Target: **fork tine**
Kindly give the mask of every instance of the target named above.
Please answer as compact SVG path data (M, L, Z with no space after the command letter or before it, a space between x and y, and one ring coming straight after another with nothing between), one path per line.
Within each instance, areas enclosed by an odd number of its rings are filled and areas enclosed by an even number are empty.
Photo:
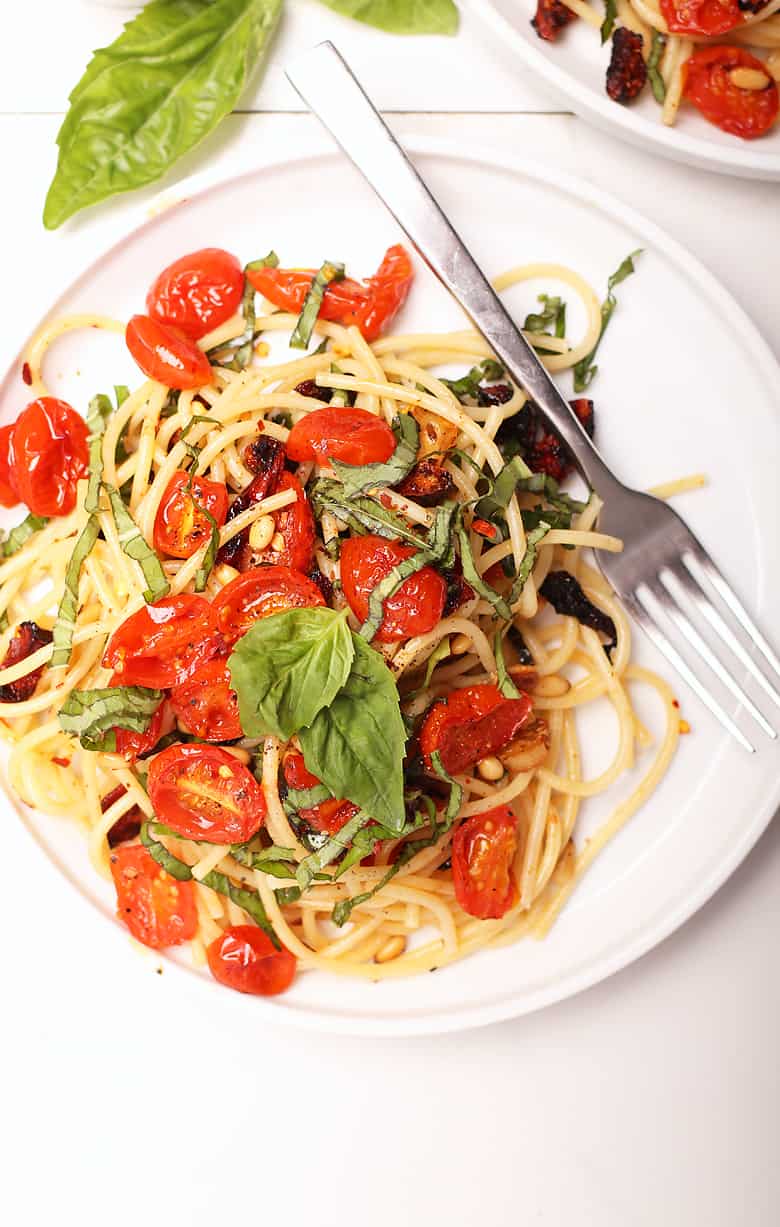
M720 614L699 582L685 565L679 562L675 565L667 568L684 589L687 595L694 603L698 611L710 624L719 637L727 644L743 666L748 670L756 682L773 701L776 705L780 707L780 692L765 675L757 663L749 653Z
M638 591L621 599L658 649L725 729L750 753L754 753L755 749L730 717L693 672L674 646L657 625L654 616L644 605Z
M674 572L665 567L659 576L663 589L652 587L653 594L661 601L665 612L675 624L680 632L714 673L723 686L727 688L740 702L768 736L775 740L777 734L772 726L734 678L718 656L710 647L680 607L676 596L663 577L668 573L674 577Z
M728 607L733 615L780 678L780 659L753 621L732 589L700 543L696 541L696 548L683 553L682 558L687 569L697 578L690 565L690 559L700 569Z

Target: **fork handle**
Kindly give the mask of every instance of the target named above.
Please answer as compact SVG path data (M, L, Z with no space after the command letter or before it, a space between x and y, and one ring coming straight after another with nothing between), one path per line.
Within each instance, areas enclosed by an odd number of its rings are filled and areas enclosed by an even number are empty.
M422 258L470 316L510 374L543 411L572 454L580 474L604 501L620 486L583 429L578 420L443 211L333 44L325 41L299 57L285 74L311 111L316 114L399 223Z

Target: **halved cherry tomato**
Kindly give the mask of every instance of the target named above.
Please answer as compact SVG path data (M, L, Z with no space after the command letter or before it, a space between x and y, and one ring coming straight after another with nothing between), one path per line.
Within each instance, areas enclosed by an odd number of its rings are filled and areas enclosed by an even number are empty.
M269 936L259 928L252 925L230 926L208 946L207 953L209 967L215 979L230 988L249 994L267 996L279 994L289 988L295 976L297 960L286 948L276 950Z
M180 332L149 317L140 314L132 316L126 328L125 336L127 347L139 367L147 377L174 389L186 390L199 389L212 381L212 369L204 352L191 340Z
M190 475L184 472L175 472L163 495L154 522L154 546L158 552L177 558L188 558L210 539L211 525L204 511L208 512L220 528L225 523L228 509L228 494L226 484L201 477L194 477L189 489Z
M776 121L780 107L780 97L777 84L771 77L764 63L746 51L734 46L710 46L698 48L682 66L684 97L694 104L707 120L724 131L745 139L755 139L765 134ZM740 88L732 82L730 74L734 68L747 68L759 71L767 77L767 87L757 90Z
M13 436L16 425L10 425L0 428L0 504L6 507L16 506L19 502L19 496L13 471L14 465Z
M110 867L117 894L117 914L137 940L153 949L181 944L195 936L198 924L194 885L189 881L179 881L166 872L143 846L126 844L115 849L110 856Z
M330 798L312 807L303 808L299 812L302 819L317 831L335 835L358 811L358 807L349 801L336 798ZM309 789L317 786L322 782L306 768L303 755L295 750L290 750L284 755L283 768L284 778L288 786L295 789Z
M250 569L229 582L219 593L213 605L217 628L228 646L232 646L258 619L293 608L323 606L325 602L319 588L303 574L286 566L264 566Z
M212 605L202 597L185 593L164 598L142 608L125 620L113 634L104 653L103 664L115 670L117 684L138 685L154 688L166 688L182 682L219 651L221 644L217 631Z
M393 642L426 633L433 629L441 618L446 598L446 581L431 566L426 566L405 580L393 595L384 601L384 615L375 638L382 642ZM375 586L390 573L395 566L416 552L413 547L370 534L345 540L341 548L340 567L341 581L345 597L352 611L363 622L368 617L370 595Z
M276 494L293 489L296 494L296 501L272 513L275 524L275 533L282 539L277 548L272 543L259 555L255 555L256 562L268 565L288 567L303 572L310 570L313 562L316 527L308 499L298 479L291 473L283 471L272 493Z
M172 689L170 697L171 706L180 723L189 732L207 741L222 742L229 741L242 736L237 696L230 684L230 675L226 658L217 656L200 667L192 677Z
M176 744L168 747L151 760L148 776L149 797L160 820L184 838L199 839L219 844L242 843L254 835L266 819L266 803L262 789L252 773L230 753L216 746Z
M194 341L199 339L230 318L238 309L242 298L244 279L241 265L231 253L217 248L205 248L179 258L161 272L148 292L146 302L148 315L160 323L178 328Z
M173 723L167 702L163 701L157 708L146 731L141 733L117 727L114 729L116 740L116 753L132 762L153 750L164 734L172 729ZM121 681L115 674L109 685L122 685Z
M465 820L456 830L452 844L452 873L455 896L461 907L471 915L481 919L502 917L517 899L517 889L512 870L517 844L516 834L517 822L509 807L501 806L482 814L475 815Z
M389 248L376 274L362 283L347 278L333 282L326 288L319 314L320 318L347 325L356 325L367 340L373 340L390 324L407 297L414 275L411 258L403 246L396 245ZM251 284L274 305L286 311L300 312L315 274L313 270L286 270L275 268L261 268L246 272Z
M459 774L480 759L493 755L509 743L527 721L531 713L532 704L528 695L522 693L520 699L505 699L495 685L483 684L453 690L447 698L433 705L426 716L420 734L420 745L426 766L430 770L432 766L431 755L438 749L442 765L450 774Z
M21 499L35 515L52 517L70 513L75 508L77 481L88 473L88 432L85 422L69 404L54 397L44 396L30 403L21 413L13 430L13 482Z
M292 461L316 461L321 462L334 459L352 465L386 461L395 449L396 441L393 432L383 419L365 410L345 407L341 409L319 409L307 414L295 423L286 442L287 455Z
M742 24L745 19L737 0L660 0L660 5L663 16L671 32L679 35L712 37L721 35Z

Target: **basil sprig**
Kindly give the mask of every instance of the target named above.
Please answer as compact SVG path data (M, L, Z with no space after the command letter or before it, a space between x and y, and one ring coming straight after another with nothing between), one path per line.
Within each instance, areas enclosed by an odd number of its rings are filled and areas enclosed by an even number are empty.
M291 336L289 344L291 348L307 349L322 303L325 291L330 283L344 279L344 263L325 261L316 274L306 295L303 306Z
M419 440L419 427L414 417L408 413L401 413L392 425L396 438L396 448L387 461L355 466L334 459L331 463L337 478L342 483L344 499L349 499L366 490L380 487L397 485L407 476L416 463Z
M635 272L635 260L641 253L641 249L637 249L626 257L614 273L607 280L607 295L601 306L601 327L595 344L592 350L573 367L574 389L578 393L587 389L597 372L598 368L593 361L615 309L617 305L617 300L613 292L615 287Z
M164 696L161 691L142 687L112 687L101 689L71 691L59 712L59 723L65 732L78 737L82 746L89 751L115 752L116 740L113 730L117 727L139 733L145 732Z

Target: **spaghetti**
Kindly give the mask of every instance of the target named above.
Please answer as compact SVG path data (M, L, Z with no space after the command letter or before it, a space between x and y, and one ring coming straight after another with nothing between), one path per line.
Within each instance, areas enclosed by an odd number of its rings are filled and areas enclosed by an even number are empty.
M278 361L269 353L276 334L290 335L311 312L312 274L302 312L279 309L256 315L248 270L243 305L196 340L211 362L208 382L186 390L149 379L124 397L89 434L99 440L98 532L77 573L66 663L48 668L62 638L63 592L73 588L73 553L89 522L86 473L79 479L73 508L35 526L21 548L0 562L0 609L7 623L0 637L0 732L11 744L7 774L25 805L83 826L93 866L106 878L123 866L119 914L150 946L189 943L194 964L208 962L220 980L248 991L280 991L293 975L283 971L259 988L230 976L226 934L240 947L251 924L306 968L375 980L429 971L489 946L545 934L593 858L655 789L676 750L679 721L673 694L664 680L632 664L630 624L613 593L587 560L587 550L622 548L596 529L599 500L576 503L543 470L532 473L515 451L511 490L499 496L514 427L534 410L499 368L483 339L470 332L371 336L371 322L340 322L326 293L310 323L319 348ZM387 591L369 657L395 684L408 736L403 823L393 832L369 823L358 798L335 795L314 776L306 734L241 736L223 650L171 680L169 649L130 642L128 627L154 608L189 601L224 610L234 586L287 569L297 576L285 599L232 644L231 668L252 639L289 614L317 617L357 640L367 625L344 567L350 549L375 539L354 518L360 508L414 539L430 563ZM392 437L394 451L362 493L338 506L335 473L354 484L354 459L340 467L321 452L294 464L284 450L323 414L354 414L355 429ZM574 272L551 264L516 268L497 280L500 288L539 278L566 284L585 308L585 334L573 345L565 336L560 300L552 298L526 334L553 372L570 369L593 353L604 327L598 298ZM144 679L133 692L144 713L75 730L64 717L81 695L110 694L128 703L121 670L147 652ZM612 762L594 778L583 778L577 721L604 698L616 714L617 740ZM574 844L580 804L607 790L646 756L643 779L584 847ZM231 840L207 838L214 808L237 822L245 801L218 791L238 772L252 777L263 822ZM203 839L181 824L182 780L166 775L171 754L215 767L201 791ZM46 398L45 357L50 343L70 328L123 329L117 321L83 315L45 326L26 353L33 394ZM190 518L165 522L190 540L187 548L158 558L153 550L176 480ZM658 695L667 729L655 746L631 703L636 685ZM308 574L279 561L302 544L293 520L303 506L314 527ZM394 600L408 619L412 580L424 588L410 633L388 634ZM33 624L56 639L13 654L22 627ZM399 463L408 429L414 439L405 480L382 478L382 467ZM435 553L431 540L446 516L460 550ZM443 364L471 368L469 387L438 374ZM222 668L219 712L200 702ZM159 912L145 938L134 925L142 906ZM211 487L227 489L231 514L206 501ZM233 360L249 323L250 351L244 367ZM193 737L193 712L218 724ZM552 612L573 591L580 606L563 615ZM549 455L525 430L524 454ZM271 476L257 464L259 439L264 463L286 458ZM444 586L450 585L431 626L424 622ZM138 893L151 864L157 877L142 900ZM376 541L402 550L385 526ZM411 481L434 474L438 492ZM199 537L198 514L213 511ZM155 581L165 596L149 605ZM343 297L355 284L336 280Z

